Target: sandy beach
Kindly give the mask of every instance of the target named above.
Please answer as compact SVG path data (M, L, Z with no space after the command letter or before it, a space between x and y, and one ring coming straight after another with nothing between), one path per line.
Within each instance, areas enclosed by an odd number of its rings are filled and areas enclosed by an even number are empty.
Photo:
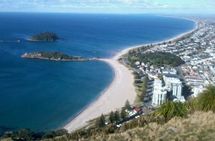
M128 69L123 65L119 63L118 58L122 55L118 55L113 58L109 59L99 59L109 64L113 69L115 73L115 76L113 81L111 84L103 93L97 100L90 105L82 112L68 124L64 127L70 132L71 132L77 129L86 125L88 121L97 117L101 115L102 114L107 114L112 111L119 109L124 106L125 102L128 100L132 103L134 102L136 95L135 88L133 84L134 80L134 78L131 71Z
M86 125L88 121L97 117L101 115L102 114L107 114L124 106L124 105L127 99L128 100L132 103L133 103L136 97L136 95L135 88L133 84L134 80L134 77L131 70L130 70L119 62L118 60L122 55L126 54L129 50L149 45L147 44L142 44L144 45L140 45L129 47L123 50L116 54L113 58L107 59L100 59L100 61L103 61L109 64L113 69L115 73L115 77L113 81L109 87L105 90L97 100L91 104L70 122L64 128L70 132L74 131ZM179 39L195 31L198 27L198 23L195 21L196 25L194 28L189 31L176 36L172 38L161 41L152 44L154 45L159 43L173 41L177 39Z

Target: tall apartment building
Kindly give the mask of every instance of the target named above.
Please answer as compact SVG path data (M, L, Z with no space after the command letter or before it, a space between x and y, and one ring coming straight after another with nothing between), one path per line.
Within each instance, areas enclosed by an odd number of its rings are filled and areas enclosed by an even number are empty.
M162 104L166 102L167 96L167 90L166 92L165 87L162 86L162 81L160 79L156 78L154 81L153 88L152 105L155 107L160 106Z

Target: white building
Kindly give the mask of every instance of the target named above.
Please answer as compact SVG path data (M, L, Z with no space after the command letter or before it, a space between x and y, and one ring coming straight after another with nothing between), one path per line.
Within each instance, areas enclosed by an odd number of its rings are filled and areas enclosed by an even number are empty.
M159 79L157 77L154 81L153 92L152 101L152 105L155 107L159 106L164 103L166 102L167 95L167 91L165 89L162 85L162 81Z
M165 75L171 74L172 75L176 75L177 74L177 70L173 68L165 70L164 70L161 72Z
M172 95L179 99L181 99L182 95L182 83L179 78L168 76L169 75L164 75L163 77L165 84L165 85L168 90L168 91L172 91Z
M178 98L179 100L181 98L182 94L182 85L181 81L178 81L178 80L172 83L172 92L173 90L172 95Z
M199 85L197 86L193 86L192 89L193 95L191 96L196 97L202 92L203 92L204 88L204 86L203 85Z

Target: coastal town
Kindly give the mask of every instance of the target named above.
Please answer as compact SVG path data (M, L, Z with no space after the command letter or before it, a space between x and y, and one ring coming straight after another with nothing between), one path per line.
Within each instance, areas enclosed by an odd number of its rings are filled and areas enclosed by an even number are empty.
M0 0L0 58L0 141L215 141L215 0Z
M96 119L94 123L99 127L114 125L118 128L121 128L124 124L152 113L163 104L169 101L184 103L189 99L193 97L196 97L210 85L214 85L215 75L215 61L212 60L215 58L215 24L204 21L196 22L196 26L193 30L182 35L180 35L173 39L166 41L152 44L148 44L143 46L130 49L124 51L116 57L119 62L129 68L133 72L134 78L134 84L137 94L135 102L131 104L127 101L123 108L110 113L102 115ZM87 128L88 128L95 124L88 124ZM106 62L111 64L113 62Z
M102 61L107 63L113 67L116 76L113 82L101 97L76 117L67 125L63 129L43 136L51 137L48 136L63 136L68 135L68 138L79 139L81 134L85 138L103 133L108 134L119 133L130 129L142 127L147 127L153 123L167 123L172 117L187 117L188 111L186 105L191 98L196 98L202 93L209 88L210 85L214 85L215 77L215 24L204 21L200 21L195 28L191 31L176 37L172 39L157 43L149 44L133 48L129 48L121 52L111 59L97 59L99 58L88 59L76 56L71 56L58 52L38 52L26 53L21 56L22 58L33 59L39 59L55 61ZM169 113L170 117L163 115L158 115L161 109L168 104L167 110L174 110ZM8 132L4 134L7 137L13 136L18 133ZM29 134L32 132L28 130L22 130L21 133ZM126 84L122 86L122 82L130 82ZM124 101L126 101L124 106L120 107ZM215 92L215 87L212 87L212 91ZM130 96L129 100L125 95ZM179 116L174 112L179 112ZM129 103L130 101L134 101L134 103ZM134 86L132 84L134 79ZM118 92L122 89L121 93ZM134 100L135 95L136 95L136 99ZM112 94L112 98L109 94Z
M196 26L193 30L170 40L152 44L148 44L140 47L129 49L116 57L120 63L128 67L133 72L134 78L134 85L136 89L137 97L133 105L127 101L123 108L109 114L102 115L99 119L98 117L96 121L97 126L107 126L113 123L118 128L122 127L124 124L154 112L158 108L165 103L169 101L184 103L192 97L197 97L201 93L209 86L214 84L215 76L215 61L212 60L215 58L215 24L201 21L196 22Z
M146 77L148 81L145 88L146 89L143 98L143 103L148 106L154 107L155 108L166 102L167 100L184 102L190 97L196 97L208 86L214 84L215 78L215 60L214 62L215 54L215 24L201 21L197 23L197 27L193 31L186 34L178 38L171 41L154 44L145 46L129 51L127 56L122 58L122 62L127 65L132 67L132 69L139 77L138 79L142 80ZM183 62L182 64L171 65L167 64L154 64L145 60L141 62L141 59L137 57L138 54L145 55L150 54L165 53L174 55L181 58ZM130 55L136 56L136 57L131 64L131 59L129 60Z

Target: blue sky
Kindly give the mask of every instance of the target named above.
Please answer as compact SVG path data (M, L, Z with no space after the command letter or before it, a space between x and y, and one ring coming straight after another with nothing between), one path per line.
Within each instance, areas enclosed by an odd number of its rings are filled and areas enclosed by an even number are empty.
M162 12L167 13L197 13L201 12L208 13L215 13L215 0L0 0L0 11L7 12L19 11L20 12L85 12L89 12L96 13L94 12L111 13L158 13Z

